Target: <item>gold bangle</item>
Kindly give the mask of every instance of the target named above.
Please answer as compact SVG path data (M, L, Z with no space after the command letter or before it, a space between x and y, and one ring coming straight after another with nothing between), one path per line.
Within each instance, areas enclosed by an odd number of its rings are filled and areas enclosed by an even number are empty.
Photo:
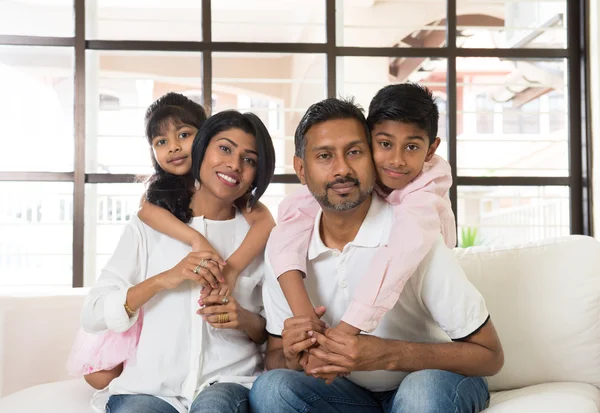
M125 301L124 306L125 310L129 317L133 317L131 316L135 315L135 311L134 311L130 308L126 302Z

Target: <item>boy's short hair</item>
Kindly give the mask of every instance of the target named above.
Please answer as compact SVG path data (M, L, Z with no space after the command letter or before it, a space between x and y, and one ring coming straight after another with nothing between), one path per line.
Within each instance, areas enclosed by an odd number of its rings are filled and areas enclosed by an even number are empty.
M429 146L433 143L437 137L439 116L438 108L432 93L428 88L414 83L402 83L387 86L379 90L370 103L367 120L371 129L376 125L384 121L393 121L414 124L425 131L429 139Z

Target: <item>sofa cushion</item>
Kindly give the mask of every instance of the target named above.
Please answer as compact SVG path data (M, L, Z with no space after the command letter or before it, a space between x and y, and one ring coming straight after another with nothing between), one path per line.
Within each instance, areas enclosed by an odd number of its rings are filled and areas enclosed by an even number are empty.
M66 368L66 361L80 324L80 313L86 290L80 289L65 289L57 293L50 291L43 294L32 292L0 294L0 397L7 395L34 385L69 379Z
M498 248L492 247L478 247L456 251L469 278L484 296L494 324L499 334L505 352L505 364L500 373L489 379L490 390L508 390L549 382L580 382L600 385L600 243L592 238L581 236L572 236L564 238L520 246Z
M53 412L68 413L97 413L90 404L95 391L81 378L72 380L43 384L29 388L0 399L0 413L49 413Z
M592 385L581 383L549 383L516 390L499 392L492 394L490 408L484 412L488 413L598 413L600 409L600 390Z

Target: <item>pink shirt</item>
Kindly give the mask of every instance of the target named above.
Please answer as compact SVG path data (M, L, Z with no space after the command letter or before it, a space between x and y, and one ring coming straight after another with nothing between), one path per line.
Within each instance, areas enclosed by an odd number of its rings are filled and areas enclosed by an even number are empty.
M387 245L380 247L372 262L372 273L362 278L350 305L341 320L369 333L375 329L382 318L397 302L405 284L431 249L441 233L447 246L453 249L456 245L456 233L455 220L448 195L452 182L450 164L435 154L431 161L425 164L421 173L403 189L394 191L385 199L394 206L395 219ZM307 188L303 187L295 193L285 198L279 206L278 224L272 232L267 246L272 266L277 277L290 270L298 270L306 273L306 264L308 247L315 219L320 207Z

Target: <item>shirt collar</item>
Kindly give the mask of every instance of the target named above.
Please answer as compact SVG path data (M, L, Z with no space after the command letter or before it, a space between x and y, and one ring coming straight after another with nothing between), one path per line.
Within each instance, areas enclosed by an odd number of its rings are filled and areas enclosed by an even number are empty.
M387 243L384 238L385 228L388 221L384 210L385 202L377 195L373 193L371 204L368 212L354 240L350 244L360 247L374 248ZM320 224L322 217L322 209L320 209L314 221L314 225L308 252L308 260L313 260L322 254L332 250L323 243L320 233Z

